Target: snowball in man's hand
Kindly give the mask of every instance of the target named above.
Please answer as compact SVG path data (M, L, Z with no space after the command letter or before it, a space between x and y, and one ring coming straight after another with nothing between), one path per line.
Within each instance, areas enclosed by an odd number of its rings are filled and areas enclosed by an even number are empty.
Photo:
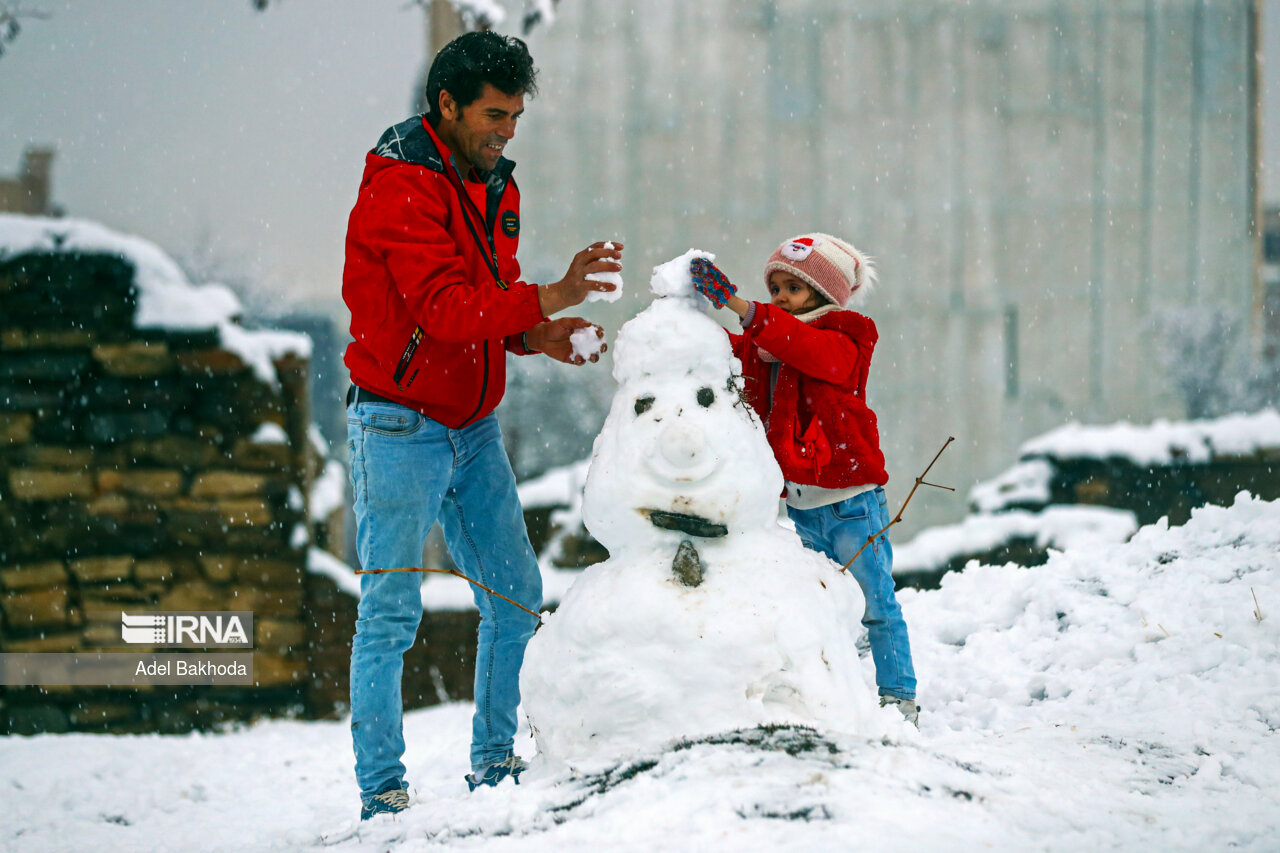
M597 301L614 302L622 295L623 281L621 274L617 272L599 272L587 274L586 280L613 284L617 287L612 292L590 291L587 295L587 302L593 302ZM615 245L611 242L605 242L604 249L614 249ZM575 347L575 355L578 352Z
M573 356L582 358L584 361L601 352L605 344L603 336L595 325L574 330L570 336L570 340Z

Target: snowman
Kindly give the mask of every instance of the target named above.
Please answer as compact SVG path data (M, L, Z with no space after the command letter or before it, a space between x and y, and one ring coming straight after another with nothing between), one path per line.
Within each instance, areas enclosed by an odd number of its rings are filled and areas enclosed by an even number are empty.
M689 274L689 260L713 255L693 250L653 270L653 304L623 326L617 337L613 375L619 386L594 449L584 495L584 520L591 533L610 551L610 559L586 569L529 644L520 685L524 703L542 757L578 769L618 760L680 740L770 723L803 724L879 737L895 725L881 713L854 647L862 605L857 585L824 556L804 548L796 535L778 524L778 498L784 482L757 416L740 393L740 367L725 331L708 316Z

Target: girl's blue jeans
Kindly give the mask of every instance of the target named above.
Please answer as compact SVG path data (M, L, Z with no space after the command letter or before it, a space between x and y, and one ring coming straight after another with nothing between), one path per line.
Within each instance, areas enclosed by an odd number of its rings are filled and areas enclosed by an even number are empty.
M453 561L468 576L537 612L541 605L541 575L527 534L496 416L490 415L462 429L450 429L406 407L388 403L358 403L347 408L348 442L360 564L366 568L421 567L425 540L433 524L439 520ZM364 800L404 780L401 676L404 654L414 642L422 613L421 572L363 574L351 660L351 725L358 783ZM512 752L519 701L519 675L526 645L537 626L535 617L473 586L480 614L475 679L475 703L470 760L473 771L506 758Z
M867 628L879 694L915 699L916 682L906 625L896 598L892 573L892 549L886 532L877 537L850 567L849 571L860 586L866 602L861 622ZM884 490L880 487L834 504L809 510L786 509L805 547L824 553L842 566L850 560L871 534L886 526L889 521Z

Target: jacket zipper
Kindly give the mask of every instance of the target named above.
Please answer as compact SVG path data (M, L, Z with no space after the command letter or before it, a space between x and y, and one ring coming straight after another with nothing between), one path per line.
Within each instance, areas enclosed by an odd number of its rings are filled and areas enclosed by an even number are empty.
M463 217L473 238L493 276L498 287L504 290L509 290L507 283L501 278L496 249L493 238L492 226L473 203L455 169L453 173L445 175L458 195L463 207ZM486 235L489 252L485 253L485 242L480 239L468 211L486 226ZM456 177L458 182L454 183Z
M463 206L463 218L490 270L498 287L508 291L508 286L500 275L496 247L493 239L492 228L476 207L462 184L461 176L457 175L456 168L452 174L446 173L446 177L453 186ZM477 416L482 409L486 398L490 367L489 347L487 342L482 342L483 350L483 378L480 396L476 409L459 426L465 426ZM486 232L489 254L484 253L484 244L480 239L468 211L474 213L475 217L487 226ZM454 183L456 177L458 182Z
M420 326L414 329L400 359L396 370L393 375L393 382L402 390L406 390L400 383L422 339L424 333Z
M484 341L483 374L483 378L480 398L476 408L467 418L462 421L459 428L465 426L477 416L483 407L486 398L490 360L488 343Z

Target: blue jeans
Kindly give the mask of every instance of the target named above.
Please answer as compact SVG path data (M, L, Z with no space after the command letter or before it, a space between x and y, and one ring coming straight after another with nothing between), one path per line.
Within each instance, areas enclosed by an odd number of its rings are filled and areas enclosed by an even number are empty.
M878 536L849 568L865 597L865 610L861 620L867 631L876 672L876 681L879 694L915 699L916 684L906 624L895 596L892 568L892 548L886 533ZM786 508L805 546L824 554L842 565L849 561L871 534L886 526L890 522L883 488L877 488L832 505L806 510Z
M451 556L464 574L536 611L541 607L541 577L517 498L515 481L494 414L461 429L451 429L408 408L388 403L361 403L347 407L348 437L360 564L366 568L421 567L425 540L434 522L440 521ZM363 574L351 660L351 723L357 778L363 800L404 781L401 683L404 653L413 645L422 614L421 572ZM475 771L512 753L519 701L519 674L526 646L538 622L533 616L473 586L480 614L475 681L475 703L470 760Z

